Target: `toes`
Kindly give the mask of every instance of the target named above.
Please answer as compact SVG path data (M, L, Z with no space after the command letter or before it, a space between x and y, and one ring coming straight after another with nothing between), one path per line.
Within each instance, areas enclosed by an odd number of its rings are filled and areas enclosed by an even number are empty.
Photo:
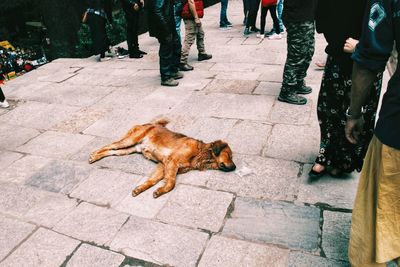
M138 196L141 192L140 190L136 188L136 190L135 188L132 192L132 196L134 197Z
M157 198L163 194L157 191L156 191L154 192L153 193L153 198Z

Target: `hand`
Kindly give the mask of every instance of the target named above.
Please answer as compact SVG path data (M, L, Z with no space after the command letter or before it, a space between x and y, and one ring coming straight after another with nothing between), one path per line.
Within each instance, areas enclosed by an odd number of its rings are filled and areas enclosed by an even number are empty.
M346 125L345 129L345 133L346 137L350 143L355 144L357 144L359 140L359 137L360 135L363 131L364 120L363 117L358 118L360 119L348 119Z
M200 27L201 26L201 22L199 18L195 18L195 20L194 20L197 27Z
M138 4L136 2L133 7L134 11L138 11L140 8Z
M349 53L353 53L355 51L356 45L357 45L359 41L355 39L351 38L348 38L345 43L343 48L344 52Z
M144 0L140 0L139 3L140 1L140 5L143 9L145 2L144 4Z

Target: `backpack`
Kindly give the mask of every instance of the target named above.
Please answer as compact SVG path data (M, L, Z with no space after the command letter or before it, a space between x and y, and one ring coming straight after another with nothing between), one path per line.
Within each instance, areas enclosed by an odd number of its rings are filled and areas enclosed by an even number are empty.
M203 0L194 0L194 3L196 8L196 12L199 18L203 18L204 14L204 7ZM181 17L184 19L193 19L193 17L190 11L188 1L186 1L184 5L181 13Z

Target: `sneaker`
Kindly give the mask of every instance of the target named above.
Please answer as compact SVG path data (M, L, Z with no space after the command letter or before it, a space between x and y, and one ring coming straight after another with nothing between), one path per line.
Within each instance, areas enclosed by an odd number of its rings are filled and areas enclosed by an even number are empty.
M147 52L141 51L143 50L138 49L137 53L138 51L138 53L143 55L147 55Z
M178 68L179 68L180 71L190 71L194 69L194 67L186 63L181 63Z
M208 60L212 58L212 55L211 54L201 53L203 54L198 54L198 61Z
M295 93L283 93L281 92L278 97L278 100L282 102L285 102L291 104L300 105L304 105L307 103L307 99L303 97L298 95Z
M143 54L142 54L138 52L132 54L131 55L130 53L129 58L143 58Z
M276 33L274 29L271 29L271 31L267 32L265 35L268 37Z
M250 27L250 32L258 32L261 30L259 29L258 28L253 26L254 27Z
M0 102L0 108L8 108L10 106L6 99L2 102Z
M269 40L277 40L282 39L282 35L281 34L277 34L275 33L269 36L268 37Z
M111 57L103 57L105 58L100 58L100 61L104 62L102 61L107 61L111 60Z
M264 39L265 37L265 35L263 34L258 34L256 35L258 39L259 38Z
M249 27L248 29L247 26L244 30L243 34L244 36L248 36L250 33Z
M226 25L220 25L219 29L222 30L228 30L231 28Z
M161 85L165 86L169 86L171 87L180 85L179 84L179 82L172 78L167 78L169 79L161 80Z
M118 59L121 59L126 57L126 55L127 57L129 53L127 52L129 51L121 47L118 47L117 50Z
M111 57L111 58L116 56L116 54L115 53L111 51L107 51L106 53L105 51L105 57Z
M226 26L229 28L233 27L232 23L228 21L227 23L226 21Z
M172 78L176 80L178 79L182 79L184 76L185 75L181 72L178 71L172 75Z
M302 95L310 94L312 92L312 88L303 84L304 85L300 86L296 89L296 93L299 94L304 94Z

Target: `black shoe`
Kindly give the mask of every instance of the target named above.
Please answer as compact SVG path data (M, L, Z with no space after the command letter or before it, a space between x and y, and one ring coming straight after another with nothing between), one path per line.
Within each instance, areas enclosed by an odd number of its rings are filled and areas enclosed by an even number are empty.
M190 71L194 69L194 67L186 63L181 63L178 68L179 68L180 71Z
M178 71L176 73L172 74L172 78L176 80L178 79L182 79L184 76L184 74Z
M165 86L169 86L171 87L180 85L178 84L180 83L173 78L167 78L169 79L161 80L161 85Z
M268 37L271 36L276 33L274 28L272 29L270 29L272 30L267 33L264 35Z
M298 86L297 90L296 88L296 93L299 94L304 94L302 95L310 94L312 92L312 88L304 84L300 86Z
M285 102L291 104L300 105L304 105L307 103L307 99L294 93L280 93L279 97L278 95L278 100L282 102Z
M141 50L136 51L140 54L145 55L147 55L147 53Z
M243 34L244 36L248 36L250 33L250 31L248 27L247 26L244 30Z
M125 49L121 47L118 47L117 50L118 58L120 59L125 57L129 55L128 50Z
M212 55L211 54L201 53L203 54L198 54L198 61L208 60L212 58Z
M130 54L129 57L130 58L143 58L143 54L137 53L132 53L134 54Z
M250 27L250 32L259 32L260 30L256 27Z

